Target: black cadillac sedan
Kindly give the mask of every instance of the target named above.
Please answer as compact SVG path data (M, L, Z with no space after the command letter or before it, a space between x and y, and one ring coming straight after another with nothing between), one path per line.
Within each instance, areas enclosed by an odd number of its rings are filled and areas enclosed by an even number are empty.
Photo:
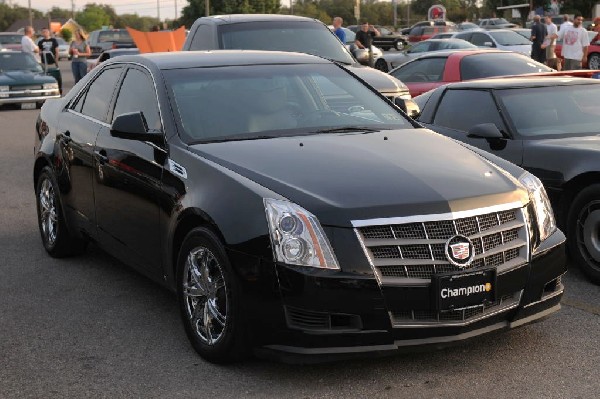
M548 192L560 227L567 233L569 253L591 279L600 285L600 162L600 80L568 77L525 77L512 79L493 79L475 82L457 83L442 87L418 97L418 102L423 111L418 120L425 126L450 137L460 140L517 164L540 178Z
M563 291L561 276L565 271L564 236L556 227L544 189L534 176L511 164L420 127L380 94L339 65L317 57L298 53L219 51L126 56L105 62L79 82L65 98L45 103L36 126L34 180L42 242L50 256L61 257L82 252L90 241L177 293L184 326L193 347L207 360L221 362L239 359L253 347L264 356L343 355L394 350L405 347L445 344L534 321L558 310Z

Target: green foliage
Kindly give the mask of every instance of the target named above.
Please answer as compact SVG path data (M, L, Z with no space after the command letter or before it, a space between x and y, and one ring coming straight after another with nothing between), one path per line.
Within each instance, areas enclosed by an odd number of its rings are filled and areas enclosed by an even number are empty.
M51 19L55 19L60 18L68 19L72 17L71 10L69 9L63 9L59 7L55 6L53 6L48 12L49 15Z
M60 32L60 36L67 42L71 42L73 36L73 32L70 29L66 28L62 28Z
M14 5L9 5L2 3L0 6L0 31L4 31L7 29L15 22L22 19L27 20L29 17L29 12L28 8L18 6ZM44 15L40 11L36 10L32 10L33 18L40 18Z
M280 8L280 0L209 0L209 15L232 14L249 14L260 13L268 14L277 13ZM180 24L190 27L196 19L205 15L205 0L188 0L188 4L182 10L182 15L180 20Z
M141 17L136 14L126 14L118 16L117 21L112 25L116 28L124 28L129 27L137 30L144 31L149 31L155 25L159 24L158 19L153 17Z
M81 12L77 13L76 17L76 21L82 26L89 32L99 29L103 26L107 26L114 22L111 18L109 14L106 10L107 7L113 8L109 6L99 5L95 3L88 3Z

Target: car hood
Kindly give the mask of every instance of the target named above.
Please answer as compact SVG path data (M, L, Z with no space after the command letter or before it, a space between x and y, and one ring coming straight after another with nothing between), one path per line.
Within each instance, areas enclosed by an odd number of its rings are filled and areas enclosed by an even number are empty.
M364 134L332 134L192 145L191 150L281 195L314 213L324 225L350 227L353 220L446 213L468 210L515 202L528 203L527 193L508 175L468 149L447 138L425 129L408 129Z
M408 92L408 88L403 82L392 76L375 69L358 65L352 65L350 66L344 66L349 70L374 88L379 92L386 96L397 96Z
M7 85L24 84L31 85L35 84L54 83L57 81L53 78L37 72L25 71L6 71L0 74L0 85Z

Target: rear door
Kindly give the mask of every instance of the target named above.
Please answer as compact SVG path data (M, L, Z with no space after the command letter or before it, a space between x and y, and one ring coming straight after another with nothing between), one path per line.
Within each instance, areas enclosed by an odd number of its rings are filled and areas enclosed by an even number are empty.
M101 127L106 124L106 117L113 92L123 68L116 68L108 68L99 73L61 115L59 143L63 150L65 162L68 172L71 188L68 192L63 193L66 212L70 212L69 219L77 221L77 225L89 236L96 237L93 187L92 182L96 172L93 160L93 144Z

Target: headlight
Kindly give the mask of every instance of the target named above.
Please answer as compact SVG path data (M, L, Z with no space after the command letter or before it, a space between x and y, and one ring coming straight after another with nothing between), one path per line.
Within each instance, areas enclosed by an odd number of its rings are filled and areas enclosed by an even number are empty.
M320 224L315 216L301 207L290 202L272 199L264 199L265 207L270 231L271 239L277 261L288 264L330 269L339 269L338 263Z
M530 199L533 203L541 242L549 236L557 229L556 223L549 199L545 190L540 180L530 173L526 173L519 178L519 180L528 190Z
M59 83L45 83L47 84L43 84L43 89L48 90L54 89L57 90L59 89L58 84Z
M0 98L4 98L9 97L9 93L8 92L10 91L10 87L8 86L0 86Z

